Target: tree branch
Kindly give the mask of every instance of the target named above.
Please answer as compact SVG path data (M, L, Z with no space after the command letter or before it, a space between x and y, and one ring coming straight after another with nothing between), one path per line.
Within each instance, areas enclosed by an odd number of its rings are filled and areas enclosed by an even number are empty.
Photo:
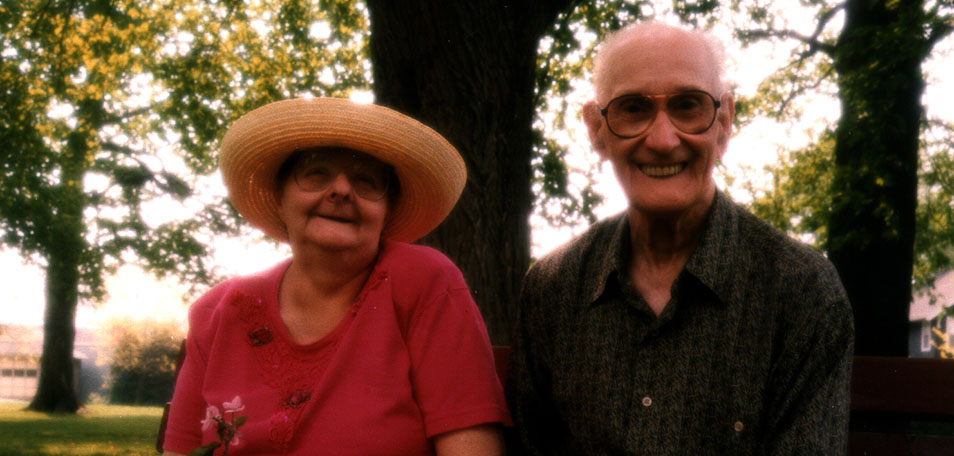
M787 29L781 30L768 29L758 30L739 30L739 34L740 38L755 39L778 38L797 40L808 46L808 50L802 53L802 59L806 58L818 51L823 52L832 57L836 47L819 39L825 28L835 15L844 8L844 4L840 4L822 13L818 18L818 22L815 29L811 35L805 35L796 31Z

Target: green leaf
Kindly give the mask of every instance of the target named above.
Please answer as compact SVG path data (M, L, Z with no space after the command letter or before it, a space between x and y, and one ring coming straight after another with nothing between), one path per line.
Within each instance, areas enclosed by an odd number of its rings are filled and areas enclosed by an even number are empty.
M190 452L188 456L209 456L213 455L215 449L221 446L221 442L215 441L195 449Z

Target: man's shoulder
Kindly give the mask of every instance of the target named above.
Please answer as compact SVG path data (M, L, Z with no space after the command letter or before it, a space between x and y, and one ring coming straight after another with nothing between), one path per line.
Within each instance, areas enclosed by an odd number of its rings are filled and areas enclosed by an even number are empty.
M797 271L834 272L834 268L825 256L807 243L793 237L746 210L740 207L738 221L740 247L756 260L763 264L770 260L775 264L783 267L782 272L786 270Z
M799 290L810 290L814 294L825 297L824 302L839 301L847 301L846 295L838 274L832 263L822 253L808 244L789 235L756 216L741 206L737 206L736 228L738 233L738 243L735 247L742 263L747 263L750 270L747 276L757 277L795 293Z
M607 253L611 252L619 234L625 213L622 213L597 221L582 233L545 255L535 262L531 270L537 273L558 273L585 268L588 264L596 260L600 262L612 261L612 257L607 257Z

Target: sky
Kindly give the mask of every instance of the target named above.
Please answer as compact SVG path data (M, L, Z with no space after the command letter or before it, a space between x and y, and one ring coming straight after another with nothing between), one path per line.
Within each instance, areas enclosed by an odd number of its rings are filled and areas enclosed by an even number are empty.
M180 322L184 326L188 303L181 294L182 286L172 279L158 281L134 266L125 266L107 282L110 298L95 307L81 304L77 316L77 327L95 327L112 320L125 318ZM725 170L740 178L764 185L771 179L761 168L777 159L777 152L780 148L801 146L812 138L802 130L791 130L769 121L758 121L738 131L732 139L724 160ZM42 270L37 266L24 262L14 250L0 250L0 323L24 325L41 325L43 320L44 287ZM780 61L788 56L788 50L765 44L742 50L732 40L723 38L729 57L728 77L736 83L735 94L752 95L761 81L778 67ZM217 242L215 262L227 276L250 273L272 264L287 255L287 250L270 243L257 243L250 239L230 239ZM949 37L935 49L934 56L923 66L929 83L923 97L929 114L954 121L954 105L943 102L954 99L954 80L942 76L954 73L954 38ZM583 231L585 226L552 228L536 217L531 217L533 256L538 257ZM626 205L609 165L604 163L596 177L596 190L605 196L605 203L596 210L600 218L622 211ZM599 160L596 154L590 151L582 124L574 124L565 133L572 154L567 159L571 166L586 168ZM836 119L839 112L836 101L823 99L805 107L807 119ZM580 90L568 101L578 109L588 97L588 84L580 82ZM737 199L744 200L747 195L732 188L726 188ZM583 178L577 174L570 179Z

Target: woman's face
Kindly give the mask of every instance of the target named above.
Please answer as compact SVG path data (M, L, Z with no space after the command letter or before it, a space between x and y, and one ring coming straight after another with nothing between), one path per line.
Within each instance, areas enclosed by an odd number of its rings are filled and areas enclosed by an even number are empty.
M280 184L280 216L286 227L291 245L314 247L328 251L363 250L369 253L376 253L385 224L389 205L388 190L392 174L388 165L368 155L345 149L317 149L296 154L284 182Z

